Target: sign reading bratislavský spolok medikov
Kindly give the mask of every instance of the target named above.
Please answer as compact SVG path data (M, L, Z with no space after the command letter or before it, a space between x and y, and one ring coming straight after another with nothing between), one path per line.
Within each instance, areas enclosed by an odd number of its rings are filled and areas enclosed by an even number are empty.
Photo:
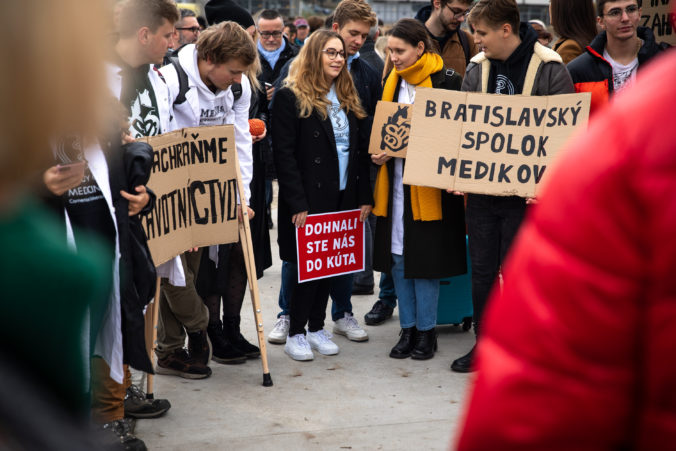
M557 152L576 129L586 126L589 113L590 93L549 96L511 96L463 92L424 88L417 88L403 180L405 184L427 186L464 192L497 195L535 196Z
M142 218L142 224L148 239L148 244L155 264L159 265L191 248L238 241L236 152L233 125L207 127L187 128L144 139L153 147L153 161L152 172L148 185L157 195L155 207L150 214Z

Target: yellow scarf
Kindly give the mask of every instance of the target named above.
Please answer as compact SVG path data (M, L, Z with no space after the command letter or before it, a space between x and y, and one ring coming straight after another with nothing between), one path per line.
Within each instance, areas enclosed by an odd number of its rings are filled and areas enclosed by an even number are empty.
M432 87L430 75L443 69L443 60L438 54L425 52L416 63L409 67L400 71L392 70L385 83L383 90L382 101L393 101L399 77L403 78L406 82L417 87ZM441 190L427 187L411 186L411 204L414 220L423 221L433 221L442 219L441 199ZM374 191L375 205L373 212L376 216L387 217L389 197L389 178L387 165L383 164L379 170Z

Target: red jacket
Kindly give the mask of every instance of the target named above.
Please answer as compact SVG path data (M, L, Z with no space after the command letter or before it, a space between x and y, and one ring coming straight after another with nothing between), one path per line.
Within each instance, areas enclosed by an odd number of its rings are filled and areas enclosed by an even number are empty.
M618 95L608 108L598 114L587 133L575 138L549 178L540 201L523 227L506 264L503 294L493 293L478 346L478 369L457 448L461 450L569 450L654 449L676 448L676 106L676 53L670 53L657 60L639 76L636 86Z

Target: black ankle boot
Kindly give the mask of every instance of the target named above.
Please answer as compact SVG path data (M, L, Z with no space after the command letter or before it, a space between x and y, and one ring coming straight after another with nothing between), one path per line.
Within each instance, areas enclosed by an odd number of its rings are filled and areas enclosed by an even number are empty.
M411 359L422 360L431 359L434 355L434 353L437 349L436 329L432 329L427 331L418 331L417 334L414 347L411 353Z
M260 356L260 349L256 346L250 343L244 338L240 332L240 315L236 316L230 317L223 316L223 334L230 343L248 358L256 358Z
M409 357L413 348L416 334L416 327L411 327L409 328L402 328L400 332L400 338L398 342L392 349L389 355L392 358L401 359Z
M209 324L207 331L213 346L213 352L212 359L217 362L223 364L240 364L246 362L246 356L231 344L224 336L221 322L219 320L217 323Z
M207 365L212 356L212 346L208 337L206 329L201 331L187 333L188 337L188 351L191 357L197 362L203 365Z
M469 352L463 356L453 361L450 368L455 372L466 373L475 371L474 364L474 358L476 343ZM478 341L479 335L479 325L476 321L474 324L475 334Z
M474 371L474 362L475 344L467 354L453 361L450 368L453 372L468 373Z

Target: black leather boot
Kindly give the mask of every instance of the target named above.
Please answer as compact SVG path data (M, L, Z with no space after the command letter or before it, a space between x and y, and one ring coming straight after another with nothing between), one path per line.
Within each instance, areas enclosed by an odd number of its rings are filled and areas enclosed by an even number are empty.
M414 347L411 353L411 359L424 360L431 359L434 355L434 353L437 349L437 337L435 328L425 331L418 331L417 334Z
M456 372L465 373L473 372L475 370L474 365L474 355L475 353L476 343L469 352L461 357L453 361L450 367L452 371ZM478 340L479 332L479 327L478 323L474 323L475 333Z
M398 342L392 349L389 355L392 358L401 359L409 357L413 348L416 334L416 330L415 326L410 328L402 328L400 332L400 338Z
M244 338L240 332L240 322L241 316L237 316L229 317L223 316L223 333L226 339L236 348L248 358L256 358L260 356L260 349L256 346L250 343Z
M188 351L191 357L197 362L203 365L207 365L211 358L212 346L208 337L206 329L201 331L193 332L188 332Z
M240 364L246 362L246 356L231 344L224 336L221 322L219 320L217 323L209 324L207 331L213 346L213 352L212 359L217 362L223 364Z

